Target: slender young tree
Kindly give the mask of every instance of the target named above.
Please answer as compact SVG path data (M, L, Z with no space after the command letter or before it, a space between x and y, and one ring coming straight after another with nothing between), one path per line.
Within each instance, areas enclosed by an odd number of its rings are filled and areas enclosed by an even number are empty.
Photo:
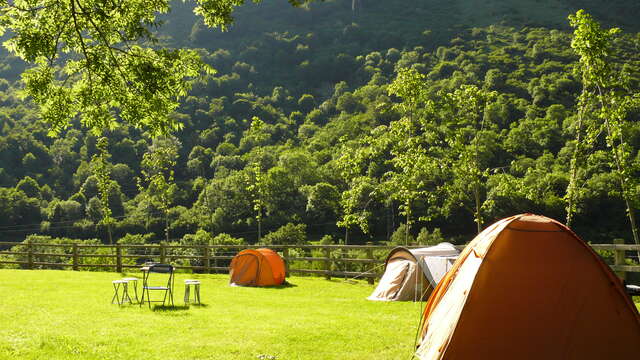
M413 69L403 68L398 71L396 79L391 83L388 89L389 95L400 97L401 101L393 106L403 117L389 125L389 131L385 134L391 138L382 143L391 144L391 150L393 169L385 174L383 183L387 192L393 199L398 200L400 213L406 217L405 243L408 242L411 227L414 221L413 210L414 203L424 195L425 181L429 177L424 170L431 162L427 154L428 150L421 138L425 118L419 111L431 107L432 103L426 98L425 76Z
M360 176L351 180L349 189L343 192L340 201L343 213L341 219L337 223L338 227L345 227L345 245L348 245L349 230L354 227L359 227L365 235L369 233L369 224L372 214L370 205L376 198L376 192L378 185L372 177L364 176Z
M380 156L380 152L383 147L376 143L380 132L385 132L387 127L381 127L375 130L373 134L351 142L342 144L341 155L335 163L341 178L346 183L347 189L341 193L339 202L341 213L336 225L345 228L345 244L349 243L349 230L355 227L359 227L365 235L369 233L369 225L372 214L371 204L378 201L381 194L379 179L374 174L369 174L366 170L371 162L377 161Z
M343 219L338 225L343 226L359 225L366 234L368 230L368 220L371 215L369 203L374 200L380 203L398 204L399 213L405 217L406 223L404 235L406 244L409 240L411 229L416 220L424 220L429 218L428 214L419 217L414 214L414 207L421 202L428 206L435 200L432 191L435 186L435 180L440 172L440 142L438 138L437 123L434 119L434 103L427 95L427 87L425 76L413 69L400 68L396 78L388 88L388 94L400 100L391 107L402 117L386 126L381 126L375 129L358 144L356 149L342 156L339 161L344 179L348 180L350 188L343 193L341 202L344 212ZM383 169L378 178L374 179L368 171L375 162L374 168Z
M109 197L112 189L113 183L110 176L110 165L108 162L110 155L108 151L108 140L105 136L98 139L97 144L98 153L92 156L92 166L94 174L97 179L97 185L102 209L102 218L99 223L107 229L108 238L109 244L113 244L112 231L112 227L116 220L112 217L112 213L109 202Z
M252 195L252 208L255 213L255 217L257 224L257 231L258 243L261 240L262 222L265 206L266 180L260 163L262 150L259 147L256 159L249 166L247 176L247 191ZM261 138L262 133L265 123L257 117L253 117L251 125L246 135L257 138Z
M482 232L483 219L482 212L485 182L490 172L485 160L487 151L485 136L487 131L491 126L484 117L485 108L496 96L496 92L489 92L472 85L464 85L453 92L444 95L450 109L451 118L445 120L447 131L446 140L450 148L447 160L452 170L451 179L444 187L449 199L464 204L464 199L471 195L473 206L472 212L477 226L477 233Z
M174 170L178 156L178 144L176 139L171 138L167 138L168 141L159 142L150 147L148 152L143 155L141 166L141 170L142 178L138 178L138 187L141 193L146 193L151 203L162 212L163 217L165 224L165 240L169 242L169 210L173 202L175 193L177 189L174 179Z
M252 197L252 208L255 213L255 217L257 225L257 237L259 243L262 236L262 221L265 207L264 200L266 189L265 177L258 160L250 165L247 180L248 183L247 188Z
M613 51L612 46L614 37L621 31L617 28L603 30L597 22L582 9L575 14L569 16L570 23L574 30L571 46L579 57L579 67L583 88L578 103L579 108L578 141L584 130L587 141L585 147L591 147L597 137L603 132L609 153L610 165L617 180L620 193L625 204L634 242L640 244L635 215L638 195L637 191L638 181L632 174L637 170L634 165L634 154L628 140L630 124L627 118L630 109L639 99L628 90L628 76L621 71L617 71L612 64ZM577 185L579 160L587 150L577 146L572 161L571 177L567 193L567 222L570 222L575 211L575 204L579 185Z

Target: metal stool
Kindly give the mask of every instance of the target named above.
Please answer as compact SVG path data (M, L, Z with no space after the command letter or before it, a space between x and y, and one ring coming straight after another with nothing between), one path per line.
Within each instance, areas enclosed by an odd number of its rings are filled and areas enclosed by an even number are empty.
M112 304L116 303L120 306L126 302L132 303L131 299L128 293L128 281L122 280L114 280L112 282L114 289L114 295L111 301Z
M185 279L185 284L184 303L187 304L191 303L190 299L190 288L192 284L194 288L194 291L193 302L198 304L199 305L201 304L200 295L200 282L199 280L195 280L187 279L186 281Z
M132 284L133 286L136 303L138 303L140 302L139 298L137 294L137 284L139 279L135 277L127 277L122 279L123 281L127 281L129 283L134 283ZM127 290L127 296L129 296L128 291L128 285L125 289L126 292Z

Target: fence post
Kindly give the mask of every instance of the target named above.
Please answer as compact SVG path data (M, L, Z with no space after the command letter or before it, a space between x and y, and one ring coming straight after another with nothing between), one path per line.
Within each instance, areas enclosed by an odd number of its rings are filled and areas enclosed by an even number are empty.
M159 246L160 246L160 263L166 263L165 260L165 245L162 241Z
M72 257L73 265L73 270L76 271L78 270L78 262L79 264L78 257L78 248L77 243L73 243L72 252L73 250L73 259Z
M204 250L204 262L205 270L204 268L205 273L210 273L210 254L209 250L210 250L208 245L205 245Z
M368 259L373 259L373 249L371 248L367 248L366 251L366 255ZM373 276L369 276L368 278L367 276L367 282L370 284L374 284L374 278ZM372 271L375 267L375 263L370 263L368 267L369 268L368 271Z
M28 269L33 269L34 265L33 264L33 252L32 245L33 244L29 243L27 245L27 250L28 254L27 255Z
M285 265L285 277L289 277L289 248L287 247L286 246L283 250L283 257Z
M342 267L341 266L342 271L346 272L354 270L352 265L353 264L349 262L341 261ZM341 247L340 252L339 259L345 259L349 258L349 255L348 250L343 247Z
M116 246L116 270L118 273L122 273L122 251L121 244L117 243Z
M219 251L215 248L213 249L214 263L214 269L213 273L217 274L218 273L218 269L217 269L219 264L218 263L218 259L215 257L219 255Z
M331 268L331 249L327 247L327 248L322 249L324 250L324 254L326 259L324 261L324 270L326 271L325 276L326 279L329 280L331 279L331 272L330 274Z
M625 251L614 248L614 265L619 266L625 265ZM615 272L618 277L622 280L626 280L626 275L625 271L621 271L617 270ZM624 239L614 239L613 242L615 245L620 244L624 244Z

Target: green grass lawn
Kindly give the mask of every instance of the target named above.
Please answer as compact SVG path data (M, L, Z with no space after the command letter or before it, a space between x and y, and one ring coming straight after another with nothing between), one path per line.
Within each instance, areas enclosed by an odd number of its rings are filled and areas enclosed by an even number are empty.
M288 279L292 286L281 288L255 288L229 287L227 275L196 275L178 274L176 281L175 310L160 307L150 311L147 307L110 305L113 288L110 281L121 277L115 273L36 270L0 270L0 359L280 359L410 359L421 309L420 304L407 302L384 303L365 300L374 287L362 282L351 284L341 280L295 277ZM200 278L203 306L183 307L184 278Z
M119 278L119 274L105 273L39 270L0 270L0 359L300 359L407 359L411 357L415 333L421 310L421 304L406 302L373 302L365 300L374 287L362 282L353 284L338 280L327 281L321 278L294 277L289 279L293 286L280 288L245 288L228 286L228 275L196 275L178 274L176 282L176 309L131 305L121 306L109 304L113 293L111 280ZM183 281L186 277L201 279L203 306L183 307Z

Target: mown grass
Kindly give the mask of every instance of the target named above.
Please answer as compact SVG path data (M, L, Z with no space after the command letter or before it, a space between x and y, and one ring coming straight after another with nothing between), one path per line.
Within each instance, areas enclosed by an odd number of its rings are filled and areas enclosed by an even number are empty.
M296 359L407 359L411 357L415 333L420 314L420 304L371 302L365 299L374 287L362 282L352 284L339 280L295 277L288 279L293 286L278 288L245 288L228 286L228 275L196 275L178 274L176 284L176 309L156 307L150 311L147 307L110 305L113 288L110 281L119 278L120 274L108 273L38 270L0 270L0 359ZM182 299L184 278L197 278L201 280L203 306L184 307Z

